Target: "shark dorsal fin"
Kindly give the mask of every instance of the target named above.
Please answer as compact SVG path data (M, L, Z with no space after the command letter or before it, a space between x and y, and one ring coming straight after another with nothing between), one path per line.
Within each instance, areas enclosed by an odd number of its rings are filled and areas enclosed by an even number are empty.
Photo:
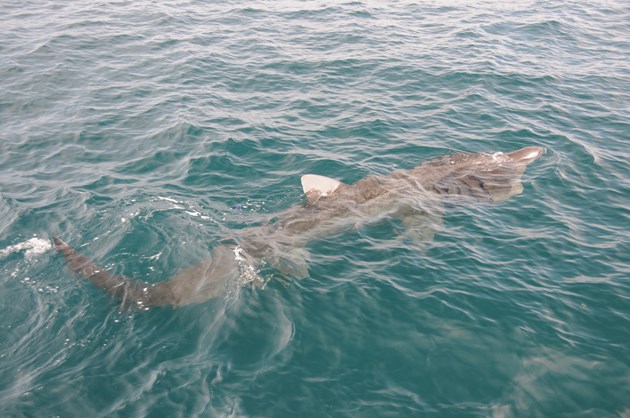
M301 182L303 190L307 198L308 205L313 205L322 197L328 196L335 192L338 187L343 184L339 181L328 177L317 175L309 174L301 177Z
M303 189L304 193L308 195L309 193L314 191L321 197L330 195L342 184L340 181L327 177L319 175L308 174L301 177L301 182Z

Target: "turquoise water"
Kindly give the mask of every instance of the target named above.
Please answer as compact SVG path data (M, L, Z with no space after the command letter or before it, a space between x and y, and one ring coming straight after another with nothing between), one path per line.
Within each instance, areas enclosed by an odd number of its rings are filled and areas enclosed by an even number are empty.
M629 243L630 47L629 9L626 2L288 2L106 1L98 2L4 2L0 23L0 415L14 417L171 417L210 416L289 417L630 417L630 247ZM527 169L523 194L497 205L455 205L446 209L443 229L425 250L395 238L396 221L368 225L311 243L310 278L299 281L269 272L265 289L245 288L225 298L183 308L122 312L104 293L71 274L50 247L50 238L58 235L115 273L157 282L204 258L219 239L304 200L298 179L307 172L327 175L351 183L368 175L388 173L452 151L506 151L532 145L545 146L547 153Z

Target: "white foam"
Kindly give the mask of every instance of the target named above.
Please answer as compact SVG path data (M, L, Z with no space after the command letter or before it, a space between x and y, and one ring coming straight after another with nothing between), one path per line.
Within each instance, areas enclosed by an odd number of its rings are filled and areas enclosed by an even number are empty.
M240 276L241 286L245 286L251 283L255 286L264 288L267 282L265 279L258 274L258 270L251 264L248 261L246 257L244 257L245 253L241 247L237 245L233 251L234 255L239 267L240 272Z
M25 258L29 259L36 255L44 253L52 248L52 244L50 240L35 237L22 242L17 244L11 245L1 250L0 251L0 257L4 257L10 254L21 251L25 250Z
M160 258L162 254L162 251L161 251L156 254L147 258L150 260L156 260Z
M240 261L245 261L245 259L242 255L243 251L241 247L240 246L236 246L233 251L235 255L235 260Z
M158 196L159 201L160 200L167 201L173 203L183 203L181 202L171 198L167 197Z

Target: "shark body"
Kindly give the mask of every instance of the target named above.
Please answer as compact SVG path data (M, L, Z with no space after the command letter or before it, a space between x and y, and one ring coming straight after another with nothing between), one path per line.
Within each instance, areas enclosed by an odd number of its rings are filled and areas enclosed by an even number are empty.
M335 234L356 225L392 217L400 219L408 237L422 241L430 240L441 221L441 203L464 197L479 201L494 202L502 201L522 192L521 176L528 165L545 152L542 147L527 147L510 153L456 153L426 161L410 170L396 171L386 176L369 176L349 186L331 178L315 175L304 175L301 180L308 203L289 208L277 214L267 224L241 230L238 238L215 247L210 258L181 271L172 278L158 283L149 283L111 274L58 238L53 239L57 251L64 255L70 269L121 301L123 306L179 306L201 302L224 295L228 283L232 283L248 269L253 270L260 262L265 261L284 274L298 278L308 276L306 246L311 241Z

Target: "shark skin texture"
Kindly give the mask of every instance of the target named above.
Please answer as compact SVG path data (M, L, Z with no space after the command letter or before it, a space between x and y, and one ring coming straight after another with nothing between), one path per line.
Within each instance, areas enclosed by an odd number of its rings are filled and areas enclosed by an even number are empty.
M385 176L369 176L351 185L324 176L309 174L300 178L307 204L297 205L276 214L267 224L238 231L237 237L230 243L215 245L210 258L182 270L170 279L155 283L150 283L112 274L97 265L88 257L79 253L60 238L53 238L54 248L64 256L69 269L120 301L122 307L181 306L203 302L224 295L230 283L235 283L243 274L254 272L259 263L266 262L284 275L300 279L308 276L308 254L306 247L312 241L334 235L362 224L379 222L388 219L398 219L405 229L404 236L415 241L430 241L441 224L442 205L474 201L483 202L501 202L522 192L521 176L528 165L544 154L544 148L533 146L506 153L457 153L428 160L409 170L399 170Z

